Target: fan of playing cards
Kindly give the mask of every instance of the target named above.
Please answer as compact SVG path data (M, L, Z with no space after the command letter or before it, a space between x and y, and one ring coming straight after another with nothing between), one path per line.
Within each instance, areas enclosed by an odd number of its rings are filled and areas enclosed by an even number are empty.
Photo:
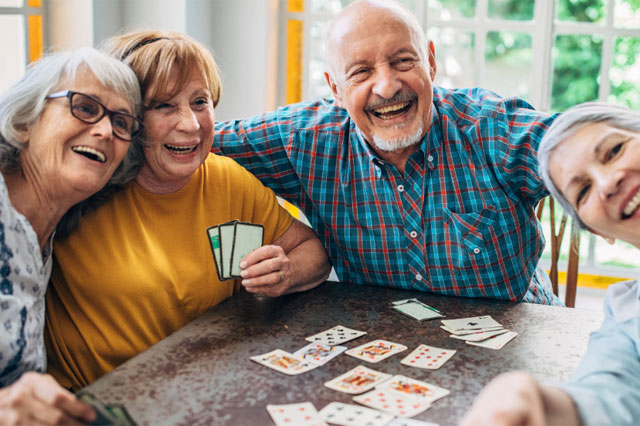
M448 395L449 391L438 386L403 375L392 375L360 365L324 383L327 388L352 395L352 400L361 405L331 402L318 412L311 402L280 405L268 405L267 410L277 426L290 425L324 425L328 423L342 425L404 426L435 425L431 423L408 419L427 410L435 401ZM288 375L298 375L322 366L343 352L349 356L374 364L407 350L406 346L386 340L376 339L349 349L341 345L366 335L366 331L360 331L339 325L305 339L311 343L292 353L277 349L262 355L252 356L251 360ZM447 320L441 320L443 329L451 333L452 338L465 340L469 344L499 350L518 334L507 330L489 316ZM439 368L456 354L456 350L446 349L421 344L401 360L401 364L419 369L434 370ZM407 299L392 302L392 308L419 321L443 317L442 313L416 299Z
M240 222L236 220L208 228L207 232L213 254L219 281L241 278L240 273L240 262L243 257L263 245L263 236L264 230L263 226L250 223Z

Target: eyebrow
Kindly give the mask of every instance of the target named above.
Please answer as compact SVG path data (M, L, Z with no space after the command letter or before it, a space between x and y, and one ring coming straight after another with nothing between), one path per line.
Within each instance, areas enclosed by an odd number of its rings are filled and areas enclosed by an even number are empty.
M416 52L415 49L407 47L402 47L391 54L385 59L391 59L399 55L406 53L419 56L419 52ZM345 73L348 73L349 70L356 66L361 65L369 65L370 61L363 59L359 59L349 63L345 67Z

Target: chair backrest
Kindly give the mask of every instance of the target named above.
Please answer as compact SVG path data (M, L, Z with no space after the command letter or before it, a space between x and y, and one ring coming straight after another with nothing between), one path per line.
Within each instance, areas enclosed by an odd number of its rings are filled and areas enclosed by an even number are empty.
M549 196L541 200L537 208L537 216L540 221L546 200L549 200L550 224L550 232L548 238L551 245L551 264L549 274L553 289L554 294L558 295L558 263L560 255L560 250L564 235L567 222L569 219L567 214L563 212L562 217L559 222L559 226L556 231L556 226L555 203L553 198ZM567 267L566 282L565 303L567 307L575 307L575 303L578 273L579 253L579 245L580 241L577 232L577 226L573 220L571 220L571 231L569 235L570 244L569 251L569 257Z

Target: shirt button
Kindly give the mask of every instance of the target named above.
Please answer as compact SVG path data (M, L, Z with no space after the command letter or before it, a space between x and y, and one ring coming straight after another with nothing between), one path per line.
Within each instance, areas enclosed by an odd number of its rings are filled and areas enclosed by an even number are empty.
M432 161L433 163L433 156L429 155L427 158L427 161L431 163Z
M402 185L398 185L397 188L399 192L403 192L404 190L404 186Z
M479 254L481 250L478 248L474 248L473 252L475 253L473 254Z
M416 231L412 231L411 230L410 235L412 238L416 238L417 237L417 233Z
M416 280L418 281L422 281L422 277L423 278L421 274L417 274L415 277Z

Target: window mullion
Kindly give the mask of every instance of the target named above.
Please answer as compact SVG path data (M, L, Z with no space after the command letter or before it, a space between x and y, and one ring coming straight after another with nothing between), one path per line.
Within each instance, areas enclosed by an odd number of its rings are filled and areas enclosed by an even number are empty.
M606 101L610 92L610 84L609 73L613 57L613 52L615 44L614 23L614 8L615 4L613 0L610 0L607 5L606 24L604 35L602 51L601 72L600 84L598 98L601 101Z
M536 0L535 4L534 17L535 28L533 46L533 57L538 59L534 63L534 70L532 78L532 104L537 108L545 111L549 111L551 106L552 60L551 56L553 48L554 32L555 1L541 0Z
M487 23L488 0L477 0L476 7L476 13L477 25L475 31L475 47L474 56L476 65L474 81L476 86L482 87L484 83L484 77L486 65L486 57L485 53L486 47L486 37L487 31L486 27Z

